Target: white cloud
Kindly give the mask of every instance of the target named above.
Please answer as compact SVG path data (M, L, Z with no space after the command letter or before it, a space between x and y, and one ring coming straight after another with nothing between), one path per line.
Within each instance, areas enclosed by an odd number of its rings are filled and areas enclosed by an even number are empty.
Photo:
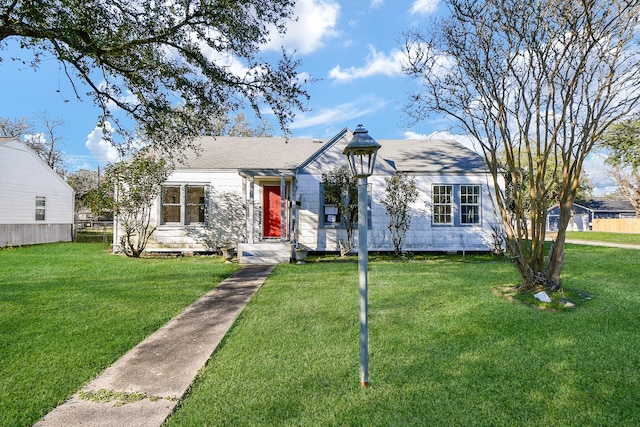
M296 2L293 16L298 18L296 21L291 21L287 23L286 35L282 36L274 29L271 33L272 40L267 44L265 48L271 50L279 50L282 45L289 50L295 50L300 53L307 54L317 50L323 47L325 39L335 37L340 33L335 29L340 11L340 5L336 1L330 0L300 0Z
M428 139L428 135L415 132L411 131L405 131L403 134L405 138L406 139L415 140Z
M606 156L606 154L595 151L588 155L583 164L583 168L586 174L589 178L594 187L593 192L594 198L605 194L615 192L618 188L614 178L612 176L609 166L604 163Z
M371 2L370 4L372 8L376 8L381 6L384 2L384 0L371 0Z
M87 136L87 140L85 144L95 159L101 164L118 161L120 157L115 147L108 141L104 140L104 131L102 127L96 126ZM114 130L108 121L105 126L110 133Z
M410 10L411 14L417 14L426 15L434 13L437 9L439 4L439 0L415 0Z
M329 77L340 83L346 83L356 79L368 77L379 74L390 76L401 74L402 70L402 65L405 60L405 54L398 50L393 50L388 57L385 53L376 51L374 47L369 47L370 52L366 59L366 64L362 67L351 67L347 69L343 69L338 65L329 71Z
M322 109L317 112L310 114L302 114L290 125L291 129L301 129L313 126L329 124L334 125L337 123L344 123L344 126L348 126L354 119L374 113L385 107L387 101L375 98L367 98L352 102L340 104L332 108L328 108Z

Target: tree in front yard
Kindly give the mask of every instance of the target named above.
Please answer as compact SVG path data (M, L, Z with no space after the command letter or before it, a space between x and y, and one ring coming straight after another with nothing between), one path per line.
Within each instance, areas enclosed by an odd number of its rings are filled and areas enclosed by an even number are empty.
M428 30L409 32L405 39L406 73L418 80L418 89L410 98L406 111L414 121L420 121L433 114L443 114L455 120L462 130L473 138L482 151L495 188L497 209L504 223L508 247L521 277L520 290L526 291L538 288L554 291L562 289L560 278L564 265L566 232L585 159L610 126L640 105L640 51L638 47L640 2L624 0L594 0L575 2L563 0L444 0L444 6L451 14L429 26ZM557 201L560 209L557 238L548 252L545 248L547 210ZM506 195L503 183L503 154L512 194Z
M140 257L155 229L151 224L151 209L154 202L160 193L163 181L164 183L173 169L166 160L155 156L148 150L140 150L129 160L120 162L108 166L105 172L105 181L101 186L103 196L101 200L112 210L118 221L123 233L120 239L120 250L126 255L132 257ZM114 195L107 198L108 193Z
M350 253L354 247L353 240L353 233L357 225L358 211L358 195L357 180L346 166L335 167L332 171L322 174L322 185L325 202L335 205L340 219L345 228L346 234L346 239L339 239L340 250L341 256L345 256Z
M385 178L385 197L379 201L384 205L390 221L388 226L394 247L394 252L396 257L401 254L405 235L409 228L411 223L410 204L417 200L418 194L415 182L415 177L402 173L397 173L389 178Z

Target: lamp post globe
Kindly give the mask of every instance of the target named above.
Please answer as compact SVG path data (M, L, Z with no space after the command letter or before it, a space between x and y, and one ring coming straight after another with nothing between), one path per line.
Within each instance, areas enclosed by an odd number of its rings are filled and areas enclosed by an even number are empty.
M351 140L345 148L343 152L347 157L352 174L358 178L372 176L375 164L377 152L381 145L368 134L368 130L363 127L360 123L354 132Z

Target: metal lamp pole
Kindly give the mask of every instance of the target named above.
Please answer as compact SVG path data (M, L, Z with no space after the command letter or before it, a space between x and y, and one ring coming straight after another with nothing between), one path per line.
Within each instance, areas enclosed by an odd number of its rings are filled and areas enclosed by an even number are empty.
M358 178L358 263L359 275L359 292L360 314L359 318L360 332L360 381L362 387L368 387L369 383L368 364L369 355L368 348L368 266L367 227L368 223L367 204L368 177L373 173L377 150L382 146L369 136L367 130L359 124L353 134L353 138L345 148L343 153L347 156L353 176Z
M358 253L359 287L360 323L360 378L362 387L368 387L369 383L368 364L368 259L367 236L367 192L368 180L366 176L358 178L358 234L359 238Z

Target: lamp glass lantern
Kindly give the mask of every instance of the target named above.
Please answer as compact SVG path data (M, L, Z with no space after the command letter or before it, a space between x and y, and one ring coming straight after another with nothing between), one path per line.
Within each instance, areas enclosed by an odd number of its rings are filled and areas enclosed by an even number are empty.
M377 152L381 145L368 135L368 131L359 124L353 134L353 138L345 148L343 152L347 157L352 173L358 180L358 267L359 273L360 329L360 381L362 387L368 387L369 383L368 366L368 279L367 216L367 178L373 174Z
M360 124L353 133L353 138L345 148L343 152L347 157L351 171L356 178L367 177L373 174L377 152L381 145L370 136L367 130Z

